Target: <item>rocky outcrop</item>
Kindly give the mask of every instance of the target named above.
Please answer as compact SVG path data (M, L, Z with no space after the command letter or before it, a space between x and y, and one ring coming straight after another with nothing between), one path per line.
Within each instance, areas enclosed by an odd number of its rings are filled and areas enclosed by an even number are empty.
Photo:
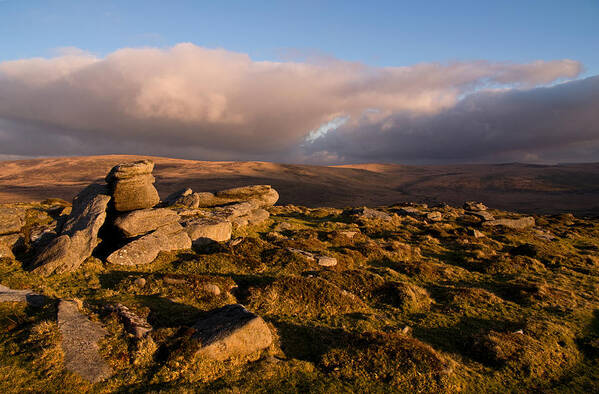
M151 174L155 164L149 160L141 160L136 162L120 164L114 167L106 177L106 181L109 185L113 198L114 207L116 211L123 212L153 207L160 201L158 193L153 184L155 179Z
M62 229L61 234L45 247L38 255L34 263L34 271L45 276L54 272L60 273L75 270L82 264L84 260L91 256L92 252L99 243L98 233L105 220L107 207L110 200L106 187L98 184L92 184L86 188L74 198L72 211Z
M179 215L175 212L169 209L163 208L157 209L146 209L138 210L126 213L119 216L114 220L114 225L125 237L129 238L146 234L160 227L177 222L179 219Z
M206 316L199 320L192 328L196 330L194 337L200 341L199 354L208 358L221 361L237 356L244 356L266 348L272 343L272 335L268 327L262 318L249 311L239 304L232 304L212 311Z
M111 369L99 353L98 341L106 335L106 332L99 323L90 321L86 316L79 312L77 302L68 300L60 300L58 307L58 324L62 339L62 348L64 352L64 361L66 369L77 374L93 383L103 380L112 374Z
M179 223L173 223L159 228L153 232L132 241L108 256L107 261L112 264L131 266L150 264L155 259L161 251L169 251L187 249L191 248L192 244L188 235Z
M25 217L26 213L25 209L13 207L0 207L0 235L15 233L19 232L25 223Z
M207 208L247 202L251 204L254 208L265 208L273 205L279 200L279 193L269 185L253 185L223 190L215 193L207 192L192 193L190 189L169 196L165 202L169 205L191 208Z
M466 203L465 201L463 208L468 211L483 211L487 210L487 208L483 203L472 201L467 201Z
M384 212L369 208L364 207L353 209L348 211L349 214L360 220L379 220L388 221L392 219L390 215Z

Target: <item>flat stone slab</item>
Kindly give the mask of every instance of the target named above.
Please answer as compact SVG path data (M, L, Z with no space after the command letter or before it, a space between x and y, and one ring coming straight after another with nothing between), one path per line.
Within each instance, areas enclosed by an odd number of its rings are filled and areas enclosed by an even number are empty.
M62 339L62 348L65 356L64 360L66 369L81 376L85 379L93 383L98 382L107 378L112 374L112 370L99 353L98 341L106 335L104 328L97 322L93 322L80 312L75 301L65 300L60 300L58 307L58 324Z
M231 237L232 227L231 222L224 220L205 218L198 218L187 219L182 223L185 230L194 244L195 245L200 245L212 242L219 242L228 241Z
M494 220L486 221L481 224L484 226L500 226L509 228L514 229L524 229L535 225L535 219L532 217L524 217L517 219L498 219Z
M208 315L198 321L193 327L196 331L194 338L199 339L201 345L199 354L205 357L221 361L237 356L244 356L263 349L269 346L273 340L271 332L262 318L246 309L242 304L232 304L211 311Z
M173 223L159 228L155 231L132 241L108 256L107 261L112 264L132 266L149 264L155 259L161 251L167 251L187 249L191 248L192 244L191 240L183 228L179 223Z
M19 290L11 289L5 286L0 284L0 302L26 302L33 306L40 306L46 303L47 300L45 296L35 293L32 291L27 289L23 290Z
M119 216L115 219L114 224L123 234L124 236L128 238L146 234L158 228L179 221L179 215L171 209L161 208L156 209L145 209L133 211Z

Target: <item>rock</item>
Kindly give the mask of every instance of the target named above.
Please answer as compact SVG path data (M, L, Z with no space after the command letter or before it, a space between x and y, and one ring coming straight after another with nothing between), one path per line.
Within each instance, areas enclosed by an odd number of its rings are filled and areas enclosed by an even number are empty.
M114 220L114 225L122 232L124 236L128 238L146 234L151 231L155 230L160 227L177 222L179 219L179 215L175 212L166 208L159 208L157 209L146 209L138 210L126 213L119 216Z
M361 219L379 220L388 221L392 219L391 216L384 212L383 212L365 207L354 209L349 211L350 214L357 217Z
M482 232L476 229L468 229L468 234L474 237L475 238L481 238L485 236Z
M159 228L153 232L132 241L108 256L107 261L112 264L132 266L149 264L156 258L161 251L168 251L186 249L191 248L191 240L183 228L179 223L173 223Z
M112 168L112 169L106 177L106 182L110 185L115 209L120 212L125 212L139 209L150 208L157 204L160 200L157 192L153 184L155 180L151 174L154 166L153 162L149 160L141 160L136 162L120 164Z
M429 220L434 221L440 221L443 219L441 213L437 211L433 211L426 214L426 218Z
M314 261L315 259L314 255L312 253L308 252L302 250L289 247L287 249L289 252L303 256L305 258L310 261Z
M535 230L534 234L536 238L541 239L547 241L552 241L558 238L548 231L538 230L539 229Z
M182 222L184 229L189 236L194 245L200 245L212 242L220 242L227 241L231 238L232 226L229 221L209 218L191 218Z
M140 278L142 277L135 279L134 284L139 287L143 287L145 286L147 282L145 278Z
M317 256L316 257L317 262L320 266L329 267L336 266L337 264L337 259L333 257L321 255Z
M518 219L499 219L488 221L483 222L483 226L501 226L513 229L523 229L529 227L535 226L535 219L532 217L523 217Z
M182 196L175 200L172 205L182 207L194 209L198 208L200 205L200 198L198 193L193 193L188 195Z
M69 300L60 300L58 307L58 324L62 339L62 348L64 352L64 361L66 369L77 374L93 383L103 380L110 376L112 373L111 369L100 355L97 342L105 336L106 332L99 323L90 321L87 317L79 312L77 302Z
M260 224L267 220L270 216L269 212L261 208L257 208L249 212L248 214L234 218L232 219L232 223L238 226L243 226Z
M6 207L0 207L0 235L15 233L19 232L25 223L25 218L26 210L22 208Z
M187 196L192 194L192 192L193 192L191 188L185 188L172 193L165 198L164 203L167 205L174 205L174 204L179 198Z
M29 239L30 243L35 244L43 244L47 243L57 236L57 231L58 223L57 221L53 221L43 225L37 225L32 227L29 232Z
M279 193L269 185L254 185L252 186L239 187L220 191L216 193L216 197L230 200L231 202L236 201L247 201L252 203L256 207L266 207L274 205L279 200Z
M490 221L495 220L495 218L490 212L486 211L482 210L484 211L472 211L468 212L469 214L477 217L483 220L484 221Z
M350 239L353 239L354 236L360 232L358 231L340 231L339 234L346 237Z
M240 243L244 241L244 238L242 237L238 237L234 239L233 239L229 242L229 246L232 247L233 247L240 244Z
M0 258L14 258L14 252L19 246L23 244L23 237L19 234L9 234L0 236Z
M60 236L56 238L39 253L34 263L34 271L42 275L48 275L54 272L60 273L75 270L82 264L84 260L91 256L92 252L99 242L98 233L106 218L106 211L110 197L105 186L93 184L84 189L74 198L72 211L62 229Z
M130 311L127 307L119 303L115 305L109 306L108 309L117 313L120 318L123 322L127 331L133 335L137 338L141 338L153 329L146 319L139 316Z
M206 283L202 285L202 289L208 293L213 295L215 296L219 296L221 293L221 291L218 285L211 283Z
M472 201L469 201L465 202L463 207L465 210L472 211L483 211L487 210L487 208L483 203Z
M219 361L223 361L236 356L244 356L266 348L273 342L272 334L263 319L249 311L239 304L232 304L212 311L206 316L197 321L193 328L196 332L193 337L200 341L201 346L198 352L202 356Z
M399 214L407 216L417 217L416 218L424 216L424 212L417 208L407 206L409 207L403 207L398 210Z
M0 302L25 302L31 305L36 307L41 306L45 304L47 300L45 296L35 293L30 290L14 290L0 284Z

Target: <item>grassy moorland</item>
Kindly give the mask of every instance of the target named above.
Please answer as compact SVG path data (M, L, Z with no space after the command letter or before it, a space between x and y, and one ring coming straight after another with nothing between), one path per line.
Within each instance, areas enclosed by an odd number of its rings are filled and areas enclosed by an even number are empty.
M39 309L17 301L0 303L0 389L5 392L175 392L198 391L235 392L262 391L367 392L598 391L599 379L599 221L566 215L535 216L536 227L522 230L480 226L480 220L461 209L443 206L433 208L419 207L422 212L440 211L442 221L402 214L399 207L380 208L391 215L391 220L365 219L334 208L306 208L289 205L270 207L271 218L261 225L236 229L232 241L174 253L162 253L151 265L136 267L111 266L91 256L78 271L44 278L26 270L32 253L27 242L15 259L0 258L0 283L13 289L30 288L53 299L78 298L86 314L106 327L109 334L100 344L101 352L115 372L111 378L93 385L64 369L54 300ZM197 357L190 327L206 311L237 301L264 318L276 339L268 349L247 357L218 362ZM143 340L128 335L118 317L104 307L119 302L147 319L154 328ZM49 222L62 202L56 200L24 205L28 210L25 237L37 224ZM336 257L338 265L324 268L293 250L301 250ZM222 291L219 295L206 291L205 283L217 284ZM520 215L491 210L496 217Z

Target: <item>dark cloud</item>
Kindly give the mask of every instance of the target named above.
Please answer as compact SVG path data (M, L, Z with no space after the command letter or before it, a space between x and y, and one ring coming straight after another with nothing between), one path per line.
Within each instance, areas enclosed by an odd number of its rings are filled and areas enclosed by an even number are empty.
M309 153L322 152L335 156L341 161L370 161L428 163L459 162L535 161L599 161L599 76L548 87L526 90L488 91L471 94L452 107L431 115L405 112L387 117L376 122L364 121L346 125L319 138L306 148Z
M290 62L255 62L245 54L203 48L190 44L181 44L169 49L121 49L101 59L71 47L54 59L33 58L0 63L0 155L77 155L111 153L151 154L210 160L264 160L305 162L368 161L411 161L476 160L525 152L532 155L558 148L570 133L572 146L589 127L580 120L570 120L577 128L554 129L555 125L566 126L563 117L544 113L554 105L567 117L580 116L595 98L593 94L582 95L582 88L575 88L565 99L566 85L545 89L531 89L537 86L575 77L581 72L581 65L573 60L538 61L529 64L495 63L483 61L419 64L407 67L371 67L358 63L327 59L312 63ZM336 119L347 119L347 123L334 131L313 133L322 126ZM517 89L523 91L490 92L489 89Z

